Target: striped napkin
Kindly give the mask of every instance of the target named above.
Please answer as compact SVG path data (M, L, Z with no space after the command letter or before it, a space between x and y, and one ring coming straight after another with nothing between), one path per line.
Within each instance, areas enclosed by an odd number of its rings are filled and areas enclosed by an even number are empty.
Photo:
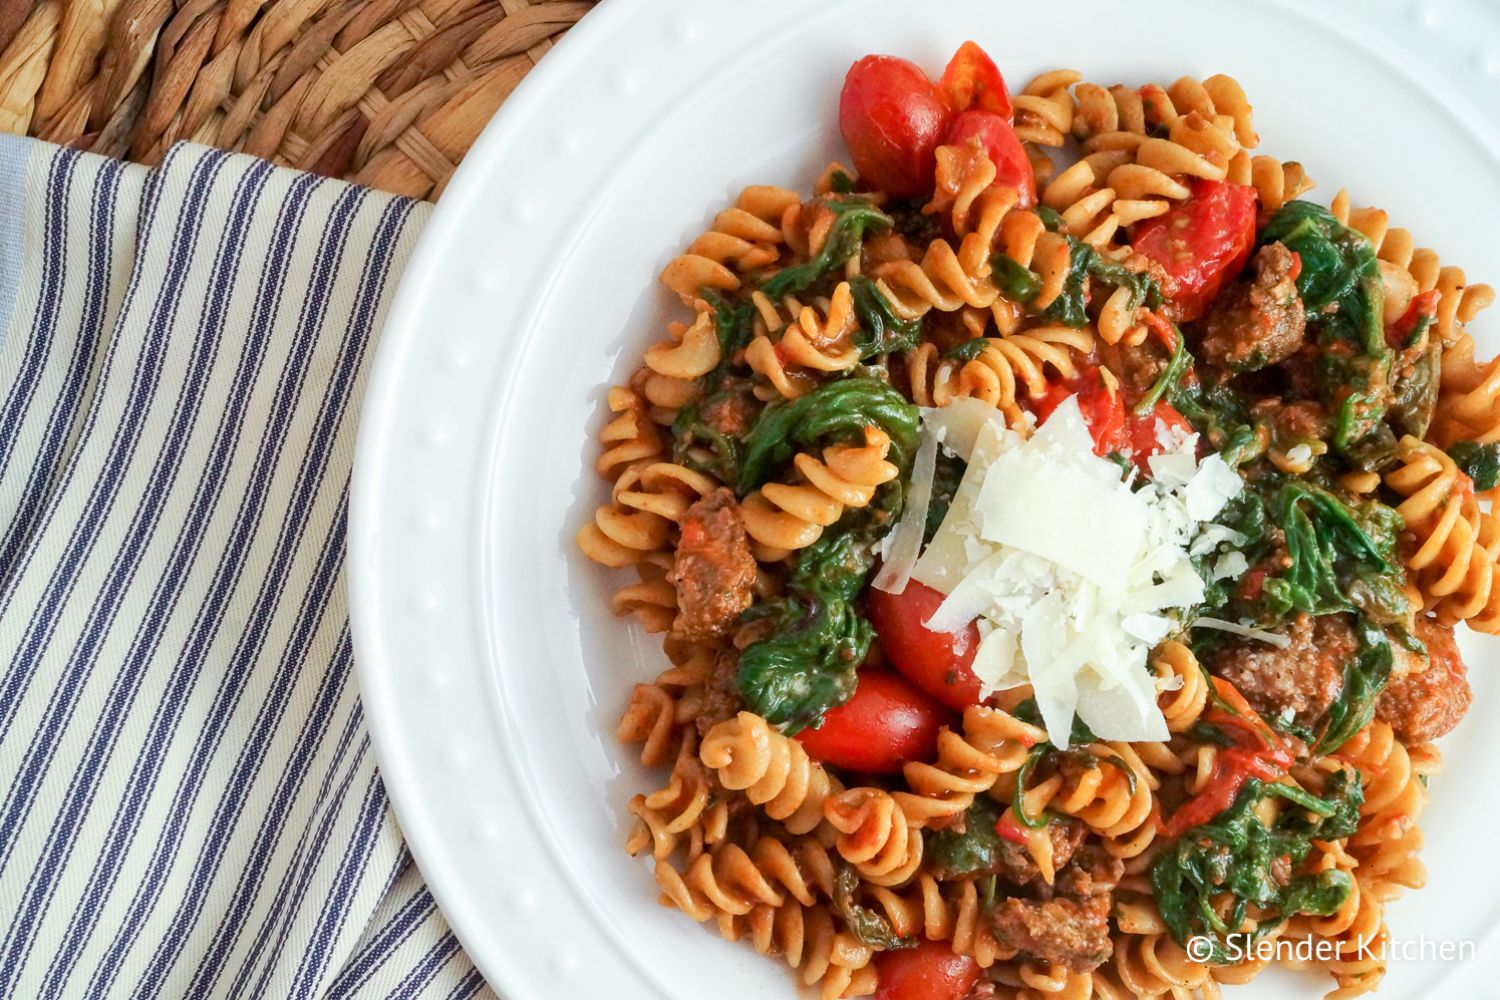
M344 549L349 476L360 401L379 330L398 278L427 216L428 206L221 151L179 144L155 170L0 135L0 789L0 997L465 997L491 994L443 920L405 849L376 768L351 668Z

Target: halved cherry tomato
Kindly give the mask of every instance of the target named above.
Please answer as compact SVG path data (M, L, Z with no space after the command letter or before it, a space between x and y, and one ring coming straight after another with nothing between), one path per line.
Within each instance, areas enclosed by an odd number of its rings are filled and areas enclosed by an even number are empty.
M997 114L1009 121L1013 121L1013 106L1003 76L989 55L973 40L964 42L950 60L939 81L939 86L954 112L963 112L973 107Z
M972 624L958 633L936 632L928 629L924 624L944 601L942 592L910 580L902 594L892 594L873 588L868 592L868 610L884 651L899 672L927 694L948 707L960 710L980 702L980 683L971 666L979 644L978 628Z
M1010 122L999 114L975 108L960 113L952 121L943 140L943 145L956 145L971 141L979 142L998 171L994 183L1018 189L1021 195L1019 204L1023 209L1036 203L1036 189L1034 173L1029 159Z
M1130 241L1133 249L1161 263L1177 287L1166 308L1168 317L1182 322L1202 316L1224 282L1232 280L1247 263L1254 241L1257 195L1253 186L1198 179L1192 183L1190 196L1163 214L1136 224Z
M963 1000L974 989L980 977L980 970L976 961L969 956L955 954L950 942L925 940L912 948L880 951L874 959L878 977L876 1000Z
M868 55L855 62L847 73L840 98L839 127L861 180L873 188L899 198L923 195L932 191L935 166L934 152L948 127L951 113L941 92L919 67L907 60L890 56Z
M845 704L826 713L819 728L802 730L796 737L814 760L863 773L896 773L908 761L933 759L940 728L951 720L948 711L894 673L868 668L859 672L855 696Z

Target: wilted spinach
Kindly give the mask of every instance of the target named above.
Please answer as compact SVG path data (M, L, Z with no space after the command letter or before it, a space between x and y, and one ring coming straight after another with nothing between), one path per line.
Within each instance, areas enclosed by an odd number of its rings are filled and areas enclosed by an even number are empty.
M853 338L863 360L879 354L906 352L916 348L921 336L921 318L903 319L897 316L891 303L869 277L861 275L850 280L855 310L861 326Z
M1383 322L1383 289L1374 247L1363 234L1338 222L1325 208L1298 199L1287 203L1274 215L1260 236L1260 245L1279 241L1300 256L1301 270L1296 281L1305 309L1308 326L1321 346L1318 374L1323 403L1337 416L1332 443L1341 452L1374 430L1386 415L1393 357L1385 338Z
M877 231L891 227L893 220L865 198L853 195L834 199L822 199L821 203L834 213L835 219L820 251L806 262L783 269L764 283L761 290L773 300L802 292L836 267L860 252L864 234L868 231Z
M1473 482L1476 489L1483 491L1495 488L1500 482L1500 443L1480 444L1470 441L1460 441L1451 446L1447 451L1456 464Z
M1330 915L1344 903L1353 885L1349 875L1339 869L1294 877L1282 884L1272 870L1280 859L1293 866L1307 859L1314 839L1331 840L1353 834L1364 795L1357 771L1336 772L1321 799L1286 784L1264 784L1258 779L1248 779L1231 806L1209 822L1190 829L1158 856L1149 871L1158 908L1174 939L1184 947L1190 938L1202 937L1211 943L1209 955L1194 955L1220 964L1230 960L1229 937L1239 931L1252 904L1271 914L1260 921L1258 933L1270 931L1292 914ZM1263 825L1253 810L1260 801L1272 795L1289 799L1299 808L1285 810L1270 827ZM1214 901L1227 894L1233 901L1229 915L1220 917Z
M877 911L859 904L857 900L857 892L862 880L854 867L847 864L839 864L834 876L832 898L834 910L843 920L849 931L862 943L879 950L895 950L915 947L917 938L904 938L897 935L888 919Z
M987 795L978 795L964 815L962 822L949 827L932 830L926 836L923 854L938 878L954 879L976 874L998 872L1002 866L1003 842L995 828L1002 814L1002 807Z
M883 429L891 439L890 461L904 469L908 468L916 447L918 432L918 409L886 383L875 377L857 376L830 382L795 400L779 400L766 407L747 436L737 482L739 493L743 496L766 481L800 449L811 448L837 439L856 440L871 423Z
M741 692L751 709L791 733L816 723L825 712L851 698L857 682L856 669L866 656L874 634L872 626L857 611L853 602L864 586L875 563L874 543L899 519L917 438L918 409L879 379L858 376L829 383L804 397L767 406L747 437L738 481L742 495L764 482L788 462L795 450L861 434L870 423L881 427L893 442L888 458L899 470L898 478L880 487L871 505L850 510L799 555L783 596L754 606L742 616L745 621L765 621L768 633L741 651L737 675Z
M1290 566L1281 574L1267 578L1264 587L1263 615L1273 622L1280 623L1299 611L1317 616L1355 610L1385 625L1402 622L1411 614L1403 585L1403 571L1396 556L1396 544L1404 525L1393 508L1372 500L1350 507L1324 489L1301 480L1283 481L1270 506L1272 517L1283 531Z
M755 605L741 617L745 621L767 620L770 634L741 650L737 678L741 693L752 710L791 733L817 723L827 710L844 703L854 694L857 668L866 656L874 636L873 626L856 611L853 601L867 581L875 561L869 519L856 513L846 519L856 523L834 527L800 554L784 596Z

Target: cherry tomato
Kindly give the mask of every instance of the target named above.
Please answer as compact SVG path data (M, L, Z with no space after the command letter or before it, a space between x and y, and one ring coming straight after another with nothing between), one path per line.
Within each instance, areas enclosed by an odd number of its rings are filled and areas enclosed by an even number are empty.
M980 976L980 968L970 956L954 954L950 942L924 940L915 947L878 952L874 960L878 975L877 1000L963 1000L975 988Z
M960 113L952 121L943 140L943 145L955 145L975 140L983 147L997 171L995 183L1019 189L1021 196L1019 204L1023 209L1036 203L1036 185L1031 163L1010 122L999 114L975 108Z
M898 198L921 196L932 191L935 166L934 152L949 125L950 111L942 94L922 70L910 61L889 56L868 55L855 62L847 73L840 98L839 127L862 182Z
M940 79L939 86L954 112L963 112L973 107L997 114L1009 121L1013 121L1013 106L1003 76L989 55L974 41L966 41L951 58Z
M849 702L826 713L819 728L802 730L796 737L814 760L863 773L896 773L908 761L933 759L940 728L949 721L949 712L896 674L869 668L860 672L855 695Z
M1172 320L1185 321L1202 316L1224 282L1234 279L1248 260L1254 242L1257 196L1253 186L1198 179L1193 182L1190 196L1164 214L1136 224L1131 239L1132 248L1159 262L1175 282L1176 290L1165 311Z
M980 683L971 666L979 643L978 629L972 624L956 633L930 631L924 624L944 601L944 594L934 589L911 580L902 594L892 594L872 588L869 592L868 610L884 651L899 672L928 695L950 708L960 710L980 702Z
M1128 433L1132 457L1143 471L1149 471L1148 458L1161 450L1161 443L1158 436L1158 425L1163 424L1170 430L1179 430L1190 435L1194 430L1188 420L1167 401L1158 401L1151 413L1142 417L1132 413L1128 419Z

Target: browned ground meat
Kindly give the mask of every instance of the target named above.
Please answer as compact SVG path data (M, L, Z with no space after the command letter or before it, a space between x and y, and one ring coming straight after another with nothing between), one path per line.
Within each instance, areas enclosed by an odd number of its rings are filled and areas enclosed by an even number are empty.
M722 434L742 438L748 433L756 418L758 410L755 400L746 392L729 392L714 396L703 405L700 415L704 422Z
M1132 397L1138 397L1148 392L1166 369L1170 360L1169 352L1155 338L1149 338L1132 347L1123 343L1112 345L1099 342L1100 358L1104 365L1117 375Z
M1416 622L1416 634L1427 646L1430 660L1426 670L1393 680L1377 702L1377 717L1389 723L1397 736L1408 744L1433 740L1450 732L1464 716L1472 701L1472 692L1466 676L1467 672L1456 643L1453 628L1439 625L1434 619L1422 618Z
M1007 881L1019 886L1042 882L1040 871L1024 846L1008 840L1002 840L1000 859L1000 869L995 873ZM1087 833L1083 824L1074 820L1055 819L1048 824L1047 831L1052 844L1054 872L1068 864Z
M706 735L714 725L734 717L743 705L743 701L738 684L738 654L731 649L719 654L713 670L703 688L696 722L700 735Z
M1344 666L1358 644L1348 615L1313 617L1304 614L1295 619L1287 633L1292 642L1285 650L1253 639L1234 639L1208 657L1209 670L1233 684L1257 711L1268 718L1290 714L1297 725L1313 726L1341 692Z
M1079 901L1061 898L1043 901L1009 898L998 903L991 914L992 925L998 942L1049 962L1064 966L1075 972L1087 972L1101 965L1113 953L1108 927L1113 898L1107 893Z
M1201 348L1203 359L1214 365L1234 371L1253 371L1278 363L1292 356L1302 344L1305 336L1305 314L1292 276L1296 265L1295 255L1279 242L1262 247L1253 260L1254 277L1247 282L1238 282L1215 302L1206 319L1206 331Z
M1098 847L1090 845L1079 849L1068 866L1059 872L1053 888L1056 894L1080 900L1111 893L1124 876L1124 863Z
M674 632L687 638L700 639L726 635L738 615L750 606L756 574L756 567L734 493L727 488L721 487L691 505L683 519L673 572L680 611L673 625Z

